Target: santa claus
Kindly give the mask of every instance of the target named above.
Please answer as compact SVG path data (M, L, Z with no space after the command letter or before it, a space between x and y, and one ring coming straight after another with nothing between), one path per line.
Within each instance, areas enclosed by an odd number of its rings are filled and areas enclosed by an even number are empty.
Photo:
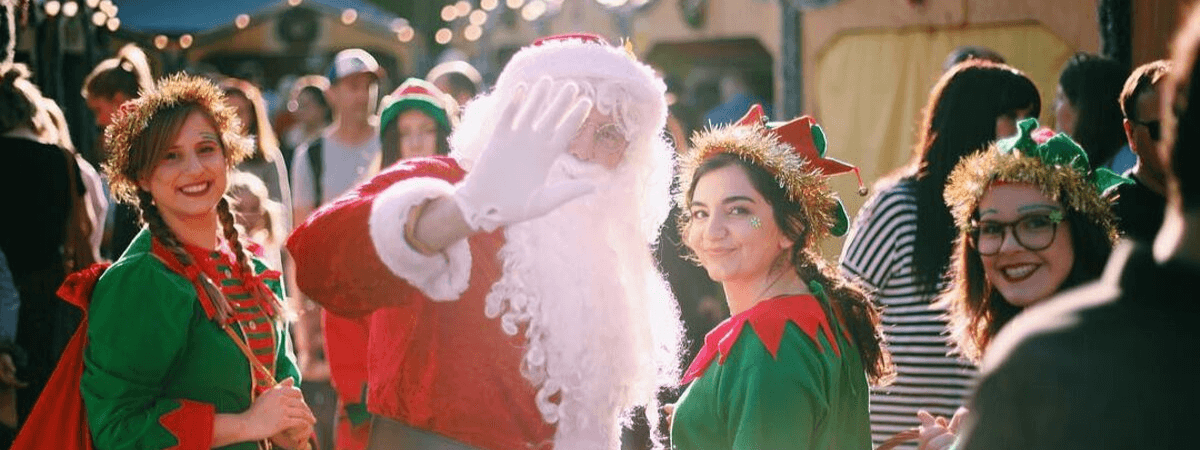
M300 289L337 315L370 315L368 409L374 416L369 448L609 449L618 447L621 428L634 406L645 406L652 424L657 422L656 392L676 379L681 330L674 301L652 258L651 249L669 209L672 152L662 133L666 115L663 82L628 51L589 34L547 37L517 52L501 73L492 92L470 101L452 138L450 156L401 161L309 218L290 238L288 247L296 262Z

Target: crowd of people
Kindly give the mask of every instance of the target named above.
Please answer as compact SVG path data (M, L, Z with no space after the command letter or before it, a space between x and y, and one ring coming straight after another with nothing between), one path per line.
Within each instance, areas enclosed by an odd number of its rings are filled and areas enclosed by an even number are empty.
M829 185L829 177L859 172L813 117L775 118L737 75L721 80L724 101L684 118L661 74L627 50L591 33L548 36L518 50L490 84L465 61L446 62L382 95L388 77L368 51L347 48L334 55L326 74L298 77L277 116L254 82L221 75L153 74L146 53L131 44L94 67L79 92L103 133L99 169L76 152L59 105L41 94L28 67L13 61L15 35L9 3L4 4L0 67L0 188L10 192L12 217L0 225L0 445L5 448L594 449L661 447L684 449L885 449L1176 448L1189 442L1187 412L1199 393L1179 360L1198 344L1191 297L1200 269L1200 193L1186 174L1200 169L1199 9L1182 26L1169 58L1127 70L1111 59L1082 53L1069 58L1055 89L1055 129L1039 124L1043 94L1023 72L983 46L959 48L930 92L910 162L875 182L865 206L852 216ZM835 262L820 254L822 241L846 236Z

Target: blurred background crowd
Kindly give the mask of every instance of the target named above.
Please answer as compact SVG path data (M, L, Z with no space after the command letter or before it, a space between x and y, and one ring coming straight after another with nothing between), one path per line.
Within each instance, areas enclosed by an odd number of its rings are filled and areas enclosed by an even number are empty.
M1040 92L1040 123L1068 133L1086 149L1093 164L1124 172L1134 167L1117 99L1133 67L1167 57L1167 44L1183 15L1185 2L1174 0L1016 0L1005 2L978 0L256 0L241 1L3 0L13 40L4 43L3 146L51 145L61 150L62 161L31 161L5 151L0 186L8 199L0 234L6 264L23 289L49 299L67 271L119 257L139 227L131 209L110 199L99 170L104 159L103 130L122 103L162 76L182 71L218 80L256 143L256 151L230 186L239 219L278 271L289 268L281 246L289 231L315 209L399 158L445 152L445 142L460 106L487 89L512 54L541 35L585 31L620 40L639 58L659 70L667 85L671 116L667 129L680 151L693 130L737 120L753 103L763 103L773 119L809 114L819 118L837 154L858 164L865 180L877 180L910 160L931 88L952 64L968 58L996 60L1021 70ZM35 312L36 298L24 296L19 315L0 321L0 339L19 344L11 359L27 369L26 382L43 384L79 318L77 311L53 301ZM302 318L294 333L309 402L326 422L320 432L329 449L337 398L354 400L355 393L335 393L328 382L331 371L348 370L326 356L332 334L344 343L356 340L354 324L337 324L335 334L324 331L316 305L299 298L294 303ZM668 223L657 253L679 301L693 356L705 333L729 314L719 288L682 255L675 224ZM0 393L0 423L12 424L31 407L37 393L16 395ZM360 157L351 161L322 159L334 147L354 150ZM417 154L405 140L422 133L436 137ZM412 107L425 112L425 122L407 124L400 115ZM843 194L848 211L857 211L866 198ZM853 192L853 179L832 180L835 191ZM823 247L832 259L843 244L834 239ZM65 250L39 254L37 245ZM28 255L59 254L49 262ZM68 233L53 231L66 222Z

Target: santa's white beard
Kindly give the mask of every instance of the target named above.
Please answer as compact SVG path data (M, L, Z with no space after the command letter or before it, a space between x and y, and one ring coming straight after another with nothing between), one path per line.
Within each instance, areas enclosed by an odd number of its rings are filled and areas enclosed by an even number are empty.
M509 226L505 233L507 241L501 252L504 273L487 297L487 316L500 318L505 332L515 335L523 326L529 343L522 365L523 375L539 389L537 403L545 421L557 423L555 446L564 449L609 449L618 447L620 431L632 407L645 404L650 423L657 423L656 395L659 387L674 383L681 332L676 305L652 258L650 246L659 230L645 230L637 179L630 169L604 176L596 192L570 202L541 218ZM597 168L561 160L549 180L584 177L597 180Z

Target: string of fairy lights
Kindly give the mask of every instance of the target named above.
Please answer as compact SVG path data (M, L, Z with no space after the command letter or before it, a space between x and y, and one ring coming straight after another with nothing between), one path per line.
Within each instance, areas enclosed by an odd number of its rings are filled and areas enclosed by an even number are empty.
M434 41L441 45L448 45L458 37L470 43L479 40L484 34L486 25L507 8L527 22L533 22L555 16L562 10L565 0L459 0L454 3L444 5L440 11L441 25L434 34ZM119 30L122 22L117 16L118 8L112 0L47 0L42 7L48 17L62 17L70 19L80 15L90 16L91 23L98 28L114 32ZM193 45L195 38L190 34L182 34L175 39L159 34L150 39L156 49L162 50L172 45L185 50ZM392 20L388 26L399 42L407 43L413 40L417 33L407 19L397 18ZM638 9L654 0L591 0L605 8L612 10ZM352 8L342 9L339 19L343 25L352 26L359 18L359 12ZM240 30L249 27L253 19L251 15L243 13L235 17L233 25ZM290 7L298 6L305 0L285 0Z
M501 12L501 0L479 0L477 9L469 0L460 0L452 4L448 4L442 7L440 17L445 24L434 33L435 42L442 45L448 45L455 37L454 28L460 28L461 37L469 42L477 41L484 33L484 27L493 15ZM503 6L519 14L520 18L528 22L533 22L557 15L563 8L564 0L503 0ZM602 7L615 11L641 8L653 0L593 0Z
M80 2L72 0L65 1L49 0L43 4L43 10L48 17L60 17L71 19L83 15L89 16L91 22L95 27L106 29L111 32L116 32L120 27L121 22L117 16L118 8L111 0L85 0L81 6Z

